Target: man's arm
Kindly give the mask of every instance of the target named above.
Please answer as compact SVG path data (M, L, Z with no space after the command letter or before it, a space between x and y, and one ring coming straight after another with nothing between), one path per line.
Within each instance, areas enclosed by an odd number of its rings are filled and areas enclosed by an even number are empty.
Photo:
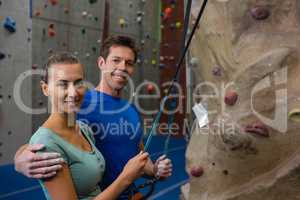
M62 169L62 165L64 162L59 153L52 153L48 152L42 153L37 154L36 152L44 148L44 145L40 144L36 144L32 145L24 144L26 145L21 146L16 153L14 158L15 170L30 178L48 178L54 176L57 172L58 170Z

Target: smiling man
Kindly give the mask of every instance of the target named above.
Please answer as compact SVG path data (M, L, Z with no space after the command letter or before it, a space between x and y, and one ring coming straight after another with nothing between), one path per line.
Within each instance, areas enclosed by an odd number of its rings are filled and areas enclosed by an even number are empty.
M116 36L114 37L109 37L103 44L101 55L98 59L98 63L101 73L101 80L97 87L86 92L81 108L77 118L90 126L95 134L96 146L104 156L106 163L106 167L104 176L101 182L101 189L105 189L118 177L126 163L140 151L143 145L142 140L142 126L140 116L135 106L126 100L121 98L122 91L129 79L133 75L135 68L135 63L137 59L137 51L134 40L125 36ZM58 154L49 154L38 155L34 153L43 146L28 146L20 149L17 153L15 159L16 170L24 174L29 177L42 178L53 176L60 167L61 161ZM149 160L145 168L145 174L152 176L159 178L166 178L172 175L172 166L171 161L162 155L154 164ZM125 191L118 199L127 199L131 196L134 186L132 186Z

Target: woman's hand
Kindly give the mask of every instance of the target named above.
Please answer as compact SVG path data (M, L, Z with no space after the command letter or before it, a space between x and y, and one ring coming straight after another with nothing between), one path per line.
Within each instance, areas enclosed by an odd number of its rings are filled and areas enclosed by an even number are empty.
M144 174L144 168L148 160L149 156L149 154L145 152L140 152L140 153L128 161L123 170L121 174L122 179L129 185L142 175Z

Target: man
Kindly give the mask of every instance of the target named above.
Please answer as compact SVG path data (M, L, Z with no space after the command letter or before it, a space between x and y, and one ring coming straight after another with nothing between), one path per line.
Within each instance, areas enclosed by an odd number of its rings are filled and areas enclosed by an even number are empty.
M77 118L90 125L95 134L96 145L103 155L106 161L106 170L101 184L102 190L112 183L121 172L127 161L139 152L143 148L142 137L142 126L140 117L134 105L125 100L120 98L123 89L134 72L134 65L137 59L137 52L134 41L131 38L123 36L109 37L103 44L101 55L98 59L98 65L101 71L101 80L96 88L86 92L80 111ZM55 153L36 154L35 152L43 148L40 144L35 146L24 146L16 153L15 160L16 170L29 177L38 178L46 178L54 176L61 167L63 160ZM166 178L170 176L172 172L172 166L171 161L164 156L162 156L153 164L150 158L145 168L145 174L152 176L159 178ZM128 188L118 199L127 199L132 192L132 188Z

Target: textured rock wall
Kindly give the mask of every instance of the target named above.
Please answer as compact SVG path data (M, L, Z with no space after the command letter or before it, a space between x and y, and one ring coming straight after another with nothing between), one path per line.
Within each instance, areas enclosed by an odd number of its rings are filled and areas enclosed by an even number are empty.
M199 101L207 108L209 124L201 128L196 126L193 132L186 155L187 161L187 170L191 175L190 184L183 188L185 199L194 200L299 200L300 192L300 149L299 118L300 98L300 33L300 0L209 0L201 24L192 42L191 53L199 62L195 69L197 81L193 93L199 95L195 102ZM193 16L196 17L201 0L194 0Z

